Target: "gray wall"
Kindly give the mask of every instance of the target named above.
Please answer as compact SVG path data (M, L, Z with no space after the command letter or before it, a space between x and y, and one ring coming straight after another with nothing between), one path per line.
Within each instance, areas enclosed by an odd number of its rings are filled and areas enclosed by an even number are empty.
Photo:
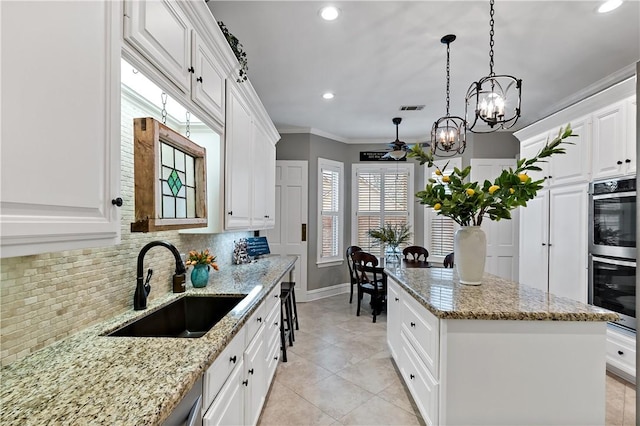
M276 146L276 160L306 160L309 164L309 184L308 197L309 201L308 236L308 289L312 290L348 282L348 271L345 264L339 266L318 268L316 264L317 254L317 227L318 197L317 190L318 158L324 158L344 163L345 181L345 206L344 249L351 244L351 198L352 184L351 180L352 164L360 162L359 155L360 151L374 151L387 149L387 144L347 144L309 133L283 134ZM468 134L467 147L462 156L463 167L469 165L471 158L515 158L519 151L519 141L510 133L494 133L490 134ZM414 209L414 221L412 225L415 244L424 245L424 221L425 207L416 202ZM424 168L414 161L414 191L422 190L424 182Z

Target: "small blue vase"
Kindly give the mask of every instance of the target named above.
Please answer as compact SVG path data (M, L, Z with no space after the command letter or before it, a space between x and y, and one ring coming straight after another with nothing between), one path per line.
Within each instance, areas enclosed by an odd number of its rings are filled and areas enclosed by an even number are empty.
M196 264L193 269L191 273L191 280L193 287L197 288L201 288L206 287L209 277L209 266L204 264Z

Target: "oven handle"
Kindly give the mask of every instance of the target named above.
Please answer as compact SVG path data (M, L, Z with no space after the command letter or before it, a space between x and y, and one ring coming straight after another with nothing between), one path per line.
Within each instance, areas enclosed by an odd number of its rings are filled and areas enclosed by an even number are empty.
M614 198L631 197L635 197L636 195L636 191L631 191L627 192L615 193L600 194L594 195L592 196L594 200L607 199Z
M621 266L632 267L636 267L636 262L630 261L617 260L608 258L604 258L595 256L592 255L593 262L594 261L599 261L599 262L611 264Z

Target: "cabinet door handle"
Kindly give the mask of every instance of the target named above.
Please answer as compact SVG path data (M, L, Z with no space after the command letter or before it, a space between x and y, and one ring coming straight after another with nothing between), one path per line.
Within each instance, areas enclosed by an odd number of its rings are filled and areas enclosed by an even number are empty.
M197 78L196 81L200 82L201 84L203 81L203 80L201 76Z
M274 359L275 360L277 361L278 360L278 356L275 356Z
M550 243L547 245L550 247L553 245Z
M262 317L258 317L257 320L258 322L262 322Z
M248 386L248 380L245 380L241 383L245 386Z
M277 327L278 326L278 322L277 321L273 324Z
M230 362L233 362L235 364L237 360L237 358L234 354L234 356L230 357Z
M625 163L629 163L632 161L630 159L626 159L625 162Z
M399 300L399 298L396 297L395 300L397 303Z
M227 213L228 215L232 215L234 213L232 211L228 211Z
M123 199L119 197L116 198L111 200L113 206L114 205L118 207L121 207L123 204Z
M546 246L546 243L542 243L542 246Z
M623 162L621 161L617 161L618 166L619 165L623 164Z
M619 356L620 355L624 355L624 352L619 350L618 351Z
M411 327L415 327L417 325L413 322L411 322L410 325Z
M253 375L254 373L254 369L250 369L249 371L248 369L249 374Z
M192 65L187 71L190 73L194 73L195 71Z
M412 381L415 377L413 374L410 374L410 378Z

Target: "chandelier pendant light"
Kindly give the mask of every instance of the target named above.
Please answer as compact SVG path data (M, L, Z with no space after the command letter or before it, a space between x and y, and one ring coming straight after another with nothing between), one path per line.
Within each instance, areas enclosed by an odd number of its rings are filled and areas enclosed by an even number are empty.
M456 38L452 33L441 38L441 42L447 45L446 80L446 115L434 122L431 133L431 149L433 154L443 157L453 156L464 152L466 145L466 121L460 117L450 115L450 45Z
M467 120L469 130L474 133L490 133L502 129L507 129L514 126L521 114L521 94L522 80L509 75L496 75L494 71L494 0L490 0L490 72L488 76L482 78L477 82L472 83L467 92L465 106L465 116Z

